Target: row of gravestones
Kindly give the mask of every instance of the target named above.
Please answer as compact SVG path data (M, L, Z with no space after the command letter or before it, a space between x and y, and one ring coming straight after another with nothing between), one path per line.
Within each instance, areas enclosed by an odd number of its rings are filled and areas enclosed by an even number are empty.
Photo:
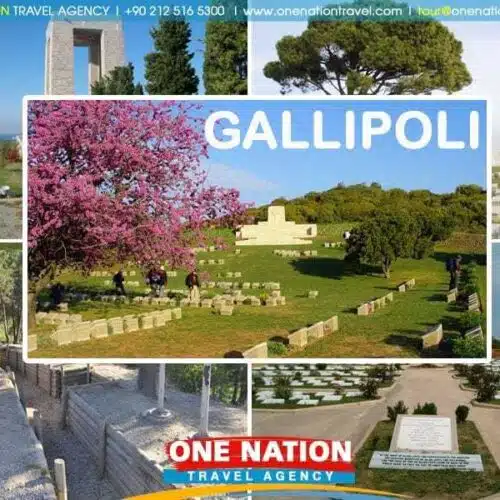
M306 256L304 257L318 256L318 251L316 250L306 250L302 251L296 250L291 250L275 249L274 251L273 249L273 254L279 256L287 258L288 257L297 257Z
M282 296L279 290L272 291L272 295L261 300L261 299L252 295L246 296L239 291L230 295L226 294L222 295L217 295L212 298L206 298L199 301L193 301L189 299L183 299L179 302L181 307L190 307L213 308L222 315L232 315L234 305L267 306L275 307L278 306L286 305L286 297Z
M221 259L215 260L213 259L207 260L202 259L198 261L198 265L224 265L225 263L225 259Z
M356 390L351 391L346 391L340 394L333 391L319 391L312 394L307 394L297 391L293 391L292 395L287 402L289 404L295 404L301 406L316 406L321 403L328 404L340 402L344 399L348 401L352 398L362 397L363 395L362 391ZM274 391L261 391L256 394L256 400L262 405L283 405L286 403L285 399L275 397Z
M193 248L190 250L194 253L210 252L214 252L218 250L222 250L222 248L216 248L218 247L211 245L213 246L203 247L199 247Z
M267 282L263 283L259 282L247 282L213 281L201 282L201 288L204 289L208 288L209 289L217 288L226 289L242 289L246 290L251 289L278 290L280 289L280 282Z
M226 278L241 278L242 276L242 272L241 272L235 271L237 272L226 272L225 275ZM224 277L223 274L225 273L220 273L219 275L220 277Z
M373 313L377 310L383 308L388 304L393 302L394 299L392 291L384 296L364 303L360 305L357 309L357 315L361 316L365 316L369 315Z
M91 271L90 274L91 277L109 277L113 275L115 273L108 271ZM133 277L137 276L137 271L133 270L128 271L123 269L122 274L125 277ZM167 276L170 277L177 277L177 271L166 271Z
M410 289L414 288L415 284L416 283L414 278L411 279L404 282L398 286L398 292L403 293Z
M324 245L325 248L343 248L345 245L345 243L343 242L325 242Z
M74 342L87 341L91 339L96 339L105 338L109 336L156 328L165 326L167 322L177 319L181 319L182 313L180 308L166 309L139 315L129 315L107 319L102 319L91 321L83 321L75 323L70 326L59 326L52 335L52 339L59 345L65 345Z

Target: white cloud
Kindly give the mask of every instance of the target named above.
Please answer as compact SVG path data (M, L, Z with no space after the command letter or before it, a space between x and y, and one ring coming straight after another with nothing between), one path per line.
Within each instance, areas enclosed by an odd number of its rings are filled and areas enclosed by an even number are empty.
M218 185L229 188L234 188L240 191L242 199L246 201L257 201L256 198L267 200L271 196L279 190L279 186L273 182L259 177L255 174L246 170L232 167L228 165L219 163L211 163L204 166L208 174L208 181L212 184Z

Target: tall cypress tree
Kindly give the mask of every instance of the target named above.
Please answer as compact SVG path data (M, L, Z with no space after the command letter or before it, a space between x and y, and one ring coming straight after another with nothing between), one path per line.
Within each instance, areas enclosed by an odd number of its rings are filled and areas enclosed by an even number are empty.
M197 93L199 80L191 63L194 54L188 51L188 47L191 40L191 30L189 25L186 21L172 18L163 18L159 20L159 25L151 30L151 35L154 41L155 52L150 53L145 56L145 77L147 81L146 89L149 94L158 95L170 94L175 95L191 95Z
M228 16L226 20L216 19L209 20L206 25L205 42L205 54L203 72L205 94L224 95L247 95L247 22L243 22L241 15L236 19ZM214 0L212 5L223 5L228 13L234 12L235 5L242 13L242 7L247 4L245 0Z
M98 81L91 85L91 93L94 95L143 95L143 89L140 83L134 85L134 67L132 63L130 63L126 66L122 66L116 67Z

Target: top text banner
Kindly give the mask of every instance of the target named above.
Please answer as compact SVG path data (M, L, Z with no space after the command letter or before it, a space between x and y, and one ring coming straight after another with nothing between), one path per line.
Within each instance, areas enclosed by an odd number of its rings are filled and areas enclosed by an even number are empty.
M227 22L242 21L291 21L304 22L311 18L318 18L322 20L367 20L388 21L427 20L431 18L441 21L500 21L500 1L496 4L490 0L453 0L448 3L444 0L418 0L418 2L400 3L377 0L359 0L340 2L313 0L162 0L155 1L133 0L98 1L94 0L80 2L21 0L14 2L0 0L0 20L22 21L32 18L51 18L70 21L122 19L127 20L142 20L150 18L169 17L197 21L218 20Z

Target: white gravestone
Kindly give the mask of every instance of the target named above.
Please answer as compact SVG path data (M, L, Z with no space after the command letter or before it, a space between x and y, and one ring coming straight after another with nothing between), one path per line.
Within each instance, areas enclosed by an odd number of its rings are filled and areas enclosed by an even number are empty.
M285 207L281 206L272 206L268 208L268 221L260 221L254 225L243 225L237 233L236 246L263 245L296 245L312 244L312 238L317 237L317 226L314 224L297 224L291 221L286 221L285 214Z

